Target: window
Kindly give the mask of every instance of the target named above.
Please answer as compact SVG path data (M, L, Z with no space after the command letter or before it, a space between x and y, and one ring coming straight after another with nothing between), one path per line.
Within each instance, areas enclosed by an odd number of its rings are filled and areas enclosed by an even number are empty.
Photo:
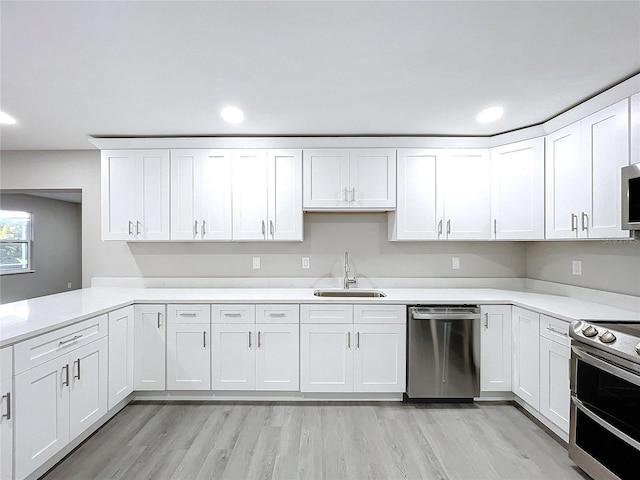
M27 212L0 210L0 274L18 273L33 272L31 262L32 238L32 214Z

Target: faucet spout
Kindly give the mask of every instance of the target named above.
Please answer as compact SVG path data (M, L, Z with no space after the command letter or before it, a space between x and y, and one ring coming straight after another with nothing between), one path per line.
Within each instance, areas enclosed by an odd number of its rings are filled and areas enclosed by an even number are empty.
M343 285L344 289L349 289L351 285L356 285L357 281L355 276L351 277L349 277L350 270L349 267L349 256L348 251L345 251L344 263L344 274Z

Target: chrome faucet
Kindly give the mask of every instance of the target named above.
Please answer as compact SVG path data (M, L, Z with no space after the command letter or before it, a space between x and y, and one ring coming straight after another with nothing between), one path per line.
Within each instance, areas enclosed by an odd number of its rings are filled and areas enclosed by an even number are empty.
M354 285L358 282L357 281L355 276L351 277L349 277L350 270L349 269L349 260L348 251L345 251L345 262L344 269L345 273L343 283L344 289L349 289L350 285Z

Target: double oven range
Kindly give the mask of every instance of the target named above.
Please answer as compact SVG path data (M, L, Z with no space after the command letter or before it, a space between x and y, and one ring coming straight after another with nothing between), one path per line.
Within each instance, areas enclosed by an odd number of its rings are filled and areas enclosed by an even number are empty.
M593 322L573 321L569 332L572 339L571 368L571 399L569 457L581 468L596 480L623 479L640 479L640 323Z

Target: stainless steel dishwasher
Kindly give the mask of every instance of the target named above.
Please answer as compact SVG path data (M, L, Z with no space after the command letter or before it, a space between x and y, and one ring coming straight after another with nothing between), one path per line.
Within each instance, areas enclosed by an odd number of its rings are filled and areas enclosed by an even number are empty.
M476 305L427 305L409 307L407 375L407 393L404 399L408 401L422 400L443 401L471 401L479 395L480 327L480 308Z

